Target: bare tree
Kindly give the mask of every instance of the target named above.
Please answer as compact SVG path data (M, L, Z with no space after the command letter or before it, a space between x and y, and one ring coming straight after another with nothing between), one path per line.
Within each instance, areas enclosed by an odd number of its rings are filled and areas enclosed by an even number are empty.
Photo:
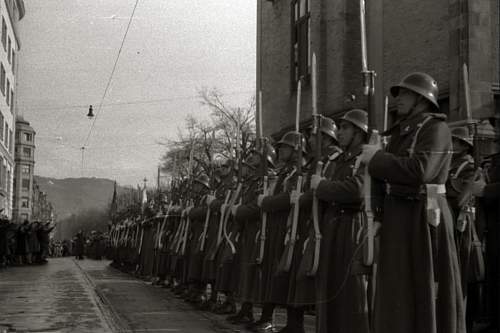
M236 158L236 145L240 145L242 153L247 151L255 136L255 98L251 99L247 106L237 107L229 105L225 102L221 93L215 89L203 89L199 90L200 103L210 109L211 122L201 122L191 115L186 118L184 130L179 130L177 139L164 142L167 150L161 159L162 171L169 173L174 178L184 178L188 175L190 167L189 162L192 155L191 172L195 176L203 172L209 174L214 155L221 155L232 159Z

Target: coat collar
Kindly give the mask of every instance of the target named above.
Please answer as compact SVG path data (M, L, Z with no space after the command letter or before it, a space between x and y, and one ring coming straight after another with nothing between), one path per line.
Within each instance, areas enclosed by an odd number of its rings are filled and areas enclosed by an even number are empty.
M414 132L422 121L429 116L433 118L442 120L446 120L446 115L441 113L421 112L411 116L407 118L402 119L398 121L390 128L387 131L380 133L385 136L389 136L394 134L398 132L400 136L404 136Z

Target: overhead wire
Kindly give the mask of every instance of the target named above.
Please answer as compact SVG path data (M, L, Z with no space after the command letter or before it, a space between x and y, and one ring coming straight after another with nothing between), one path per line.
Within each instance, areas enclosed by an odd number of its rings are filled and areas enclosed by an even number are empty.
M181 96L166 98L159 99L139 100L135 101L121 102L102 104L102 107L115 106L135 105L146 104L153 104L173 101L180 100L192 100L201 98L199 95L191 95L189 96ZM47 106L30 106L19 108L24 111L31 110L38 110L36 111L44 110L48 110L52 111L59 110L71 109L82 108L88 108L90 105L76 104L71 105ZM253 91L248 90L242 91L236 91L223 94L224 96L245 95L243 94L253 93Z
M122 50L132 22L139 2L139 0L136 0L134 7L132 12L125 32L116 58L110 75L107 83L97 111L95 115L87 136L87 137L82 146L83 149L87 144L90 138L96 122L98 117L101 112L104 100L106 96L112 81Z

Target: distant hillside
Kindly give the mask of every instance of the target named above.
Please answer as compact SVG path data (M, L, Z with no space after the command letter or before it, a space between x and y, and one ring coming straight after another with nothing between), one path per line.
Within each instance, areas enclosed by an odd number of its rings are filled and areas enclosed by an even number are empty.
M111 200L113 192L114 181L108 179L92 178L73 178L59 179L35 176L35 179L41 190L47 193L48 200L54 205L58 219L63 219L74 213L91 208L105 208ZM125 188L118 186L117 191L118 193L122 192Z

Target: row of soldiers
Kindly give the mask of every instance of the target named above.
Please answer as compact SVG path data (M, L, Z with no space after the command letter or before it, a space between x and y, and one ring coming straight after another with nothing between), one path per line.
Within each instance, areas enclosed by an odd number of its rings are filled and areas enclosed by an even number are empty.
M170 287L178 295L216 313L230 315L227 320L258 332L273 332L273 314L276 307L286 307L288 323L279 332L304 332L304 313L313 307L316 312L316 332L391 333L458 333L473 332L478 310L485 303L491 319L491 332L497 332L498 282L483 284L485 274L498 279L498 254L494 228L499 219L499 157L495 154L488 169L479 174L471 153L473 145L467 126L450 130L437 102L438 86L433 78L423 73L412 73L390 90L397 101L397 109L392 112L392 126L382 134L387 140L386 145L367 143L369 135L367 112L359 109L350 110L336 122L321 115L313 128L286 133L273 148L264 138L240 163L228 159L220 160L211 176L203 174L183 182L163 211L146 219L142 217L129 218L113 225L110 234L114 265L155 279L155 283ZM490 239L484 239L485 228L478 230L476 207L483 203ZM367 194L375 223L367 224L366 201ZM255 304L263 306L260 318L253 318ZM485 273L483 254L485 244L489 251ZM236 310L235 299L242 306Z
M11 222L7 217L0 217L0 267L16 265L37 264L47 263L46 259L49 254L49 245L50 233L56 227L49 222L44 223L37 221L29 222L27 220L20 224Z

